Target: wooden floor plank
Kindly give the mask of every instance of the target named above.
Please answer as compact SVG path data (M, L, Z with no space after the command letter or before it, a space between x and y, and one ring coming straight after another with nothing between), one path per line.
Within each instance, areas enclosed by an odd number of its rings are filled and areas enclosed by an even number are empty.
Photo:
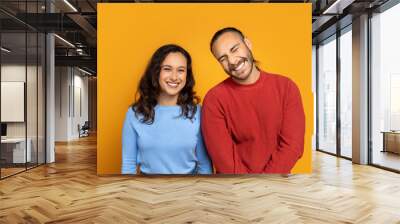
M286 177L278 175L251 175L208 177L150 177L118 176L102 177L96 175L96 136L81 139L80 141L56 144L56 163L42 166L0 181L0 223L386 223L400 223L400 175L369 166L356 165L348 161L318 152L313 153L313 173Z

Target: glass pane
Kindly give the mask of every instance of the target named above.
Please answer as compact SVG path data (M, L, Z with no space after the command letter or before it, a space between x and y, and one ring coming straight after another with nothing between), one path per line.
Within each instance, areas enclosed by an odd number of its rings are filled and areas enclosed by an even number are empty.
M45 162L45 76L44 72L45 58L45 37L43 33L37 33L37 31L14 18L10 17L6 14L0 12L0 18L3 22L0 25L1 39L1 84L2 103L0 108L2 116L2 141L0 147L0 159L1 177L3 178L10 175ZM34 21L35 16L33 14L45 12L45 0L39 1L0 1L0 7L4 9L22 20L28 19L33 27L38 21Z
M43 33L39 33L38 38L38 62L39 60L38 67L38 163L41 164L45 163L45 68L45 61L46 57L45 50L45 36Z
M332 40L319 46L318 51L318 103L319 109L318 114L319 118L318 127L318 146L320 150L326 151L332 153L336 153L336 40L334 36Z
M351 30L340 36L340 70L341 68L340 76L341 74L340 83L340 109L341 131L341 155L351 158L352 156L352 34Z
M2 178L24 170L27 159L29 162L31 153L29 145L26 140L25 100L26 88L26 36L25 32L15 33L3 33L1 35L1 46L3 50L1 50L2 57L1 58L1 119L2 127L1 152L1 167Z
M398 23L400 20L400 3L392 8L380 14L374 15L372 19L372 75L371 86L372 84L372 113L372 163L398 170L400 170L400 107L398 98L400 94L400 64L398 59L400 58L400 33L398 27Z
M36 32L28 32L27 35L27 50L27 60L28 58L27 65L27 109L27 141L29 145L31 151L30 156L31 157L27 164L28 168L33 167L37 165L37 159L38 155L37 153L38 147L37 138L38 126L37 122L38 110L37 104L38 92L37 83L38 77L38 67L37 69L38 58L37 53L38 55L37 42L38 40Z
M316 70L317 67L316 62L316 47L314 44L312 47L312 83L313 101L313 108L317 108L316 105L316 98L317 100L316 93ZM314 120L313 125L313 129L312 146L312 150L316 150L316 135L317 127L316 129L317 124L316 120L317 116L316 115L317 111L315 110L313 110L313 114Z

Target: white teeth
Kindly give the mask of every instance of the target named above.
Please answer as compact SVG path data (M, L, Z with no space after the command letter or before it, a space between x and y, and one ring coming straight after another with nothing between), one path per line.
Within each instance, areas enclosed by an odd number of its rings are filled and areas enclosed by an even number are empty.
M236 71L240 70L244 65L244 61L238 65L235 70Z
M179 84L180 83L177 83L167 82L167 85L173 88L177 87Z

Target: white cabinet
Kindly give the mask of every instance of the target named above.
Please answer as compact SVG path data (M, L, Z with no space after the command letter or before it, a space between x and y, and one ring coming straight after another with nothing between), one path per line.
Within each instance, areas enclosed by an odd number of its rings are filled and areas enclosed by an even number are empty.
M29 137L25 143L25 138L6 138L8 139L3 139L1 140L1 144L7 147L11 147L12 149L12 163L20 163L31 162L32 160L32 155L31 151L32 145L32 141ZM27 143L27 149L25 152L25 145Z

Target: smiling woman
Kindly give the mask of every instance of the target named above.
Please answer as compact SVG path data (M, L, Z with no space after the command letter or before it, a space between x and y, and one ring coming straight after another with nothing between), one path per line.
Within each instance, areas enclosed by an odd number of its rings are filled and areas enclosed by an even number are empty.
M160 76L159 81L160 89L161 89L160 93L158 97L158 104L163 105L176 105L179 97L179 92L182 90L186 83L187 69L187 61L185 57L182 53L174 52L168 54L164 60L161 66Z
M138 90L139 98L128 110L123 127L122 142L122 174L137 174L137 167L142 173L151 174L211 174L212 167L203 143L200 127L200 107L198 103L198 98L193 90L195 82L192 70L191 58L188 52L178 45L164 45L154 53L140 81Z

